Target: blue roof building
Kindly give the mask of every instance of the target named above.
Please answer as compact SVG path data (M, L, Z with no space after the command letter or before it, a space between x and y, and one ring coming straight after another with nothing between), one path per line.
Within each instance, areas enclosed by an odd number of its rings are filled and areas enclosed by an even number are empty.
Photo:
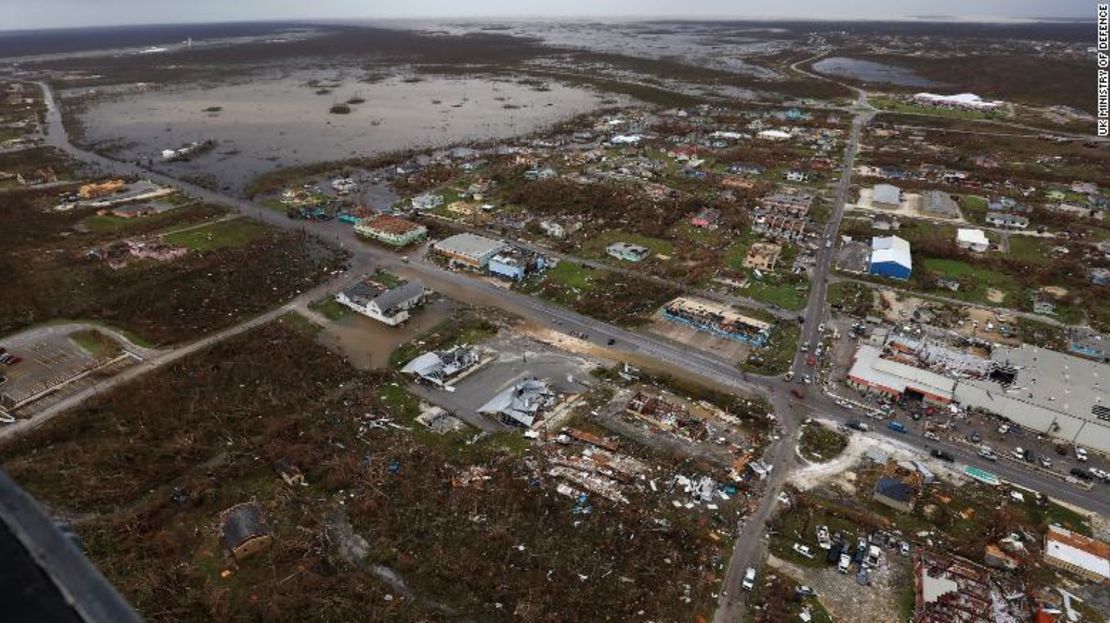
M869 267L870 274L897 279L906 280L912 275L912 262L910 246L909 242L896 236L888 237L874 237L872 243L872 249Z

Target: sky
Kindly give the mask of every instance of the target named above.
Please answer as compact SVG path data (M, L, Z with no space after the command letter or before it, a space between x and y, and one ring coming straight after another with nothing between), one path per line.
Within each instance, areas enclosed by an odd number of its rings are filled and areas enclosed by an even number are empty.
M544 3L524 0L407 0L239 0L0 0L0 30L156 23L190 23L216 21L253 21L299 19L371 19L460 17L632 17L856 19L896 19L923 16L949 16L957 18L1094 18L1094 0L695 0L559 0Z

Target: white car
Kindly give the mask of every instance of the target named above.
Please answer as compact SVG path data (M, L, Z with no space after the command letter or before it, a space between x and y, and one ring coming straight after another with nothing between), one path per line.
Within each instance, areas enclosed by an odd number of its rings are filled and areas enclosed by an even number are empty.
M824 323L820 323L818 329L819 333L824 333L826 329L826 325Z
M742 589L750 591L754 588L754 584L756 576L756 569L749 567L746 571L744 577L742 581Z
M805 557L810 559L814 559L815 555L810 548L806 545L799 543L795 543L793 546L793 551L798 554Z
M850 571L851 561L851 557L847 554L841 554L837 568L840 573L846 574Z
M1075 454L1078 461L1085 462L1088 460L1088 454L1086 449L1077 445L1075 448Z
M1110 473L1099 468L1091 467L1088 471L1092 476L1101 481L1105 482L1110 480Z
M819 548L825 550L831 549L832 543L828 527L824 525L817 526L817 537Z
M1019 460L1024 460L1025 456L1025 452L1023 448L1019 447L1015 447L1017 448L1012 449L1011 454L1014 459Z
M1009 432L1010 428L1011 427L1007 424L1001 424L998 428L998 433L1001 434L1005 434Z
M940 441L940 437L935 432L931 431L925 431L923 435L925 438L934 441Z

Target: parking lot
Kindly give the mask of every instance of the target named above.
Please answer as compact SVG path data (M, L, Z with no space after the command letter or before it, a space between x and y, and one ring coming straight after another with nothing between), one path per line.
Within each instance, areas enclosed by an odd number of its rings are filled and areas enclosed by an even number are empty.
M0 344L8 353L21 359L17 364L0 365L0 372L6 379L0 386L0 406L13 414L24 415L37 406L47 395L56 400L60 391L75 391L82 376L107 364L123 352L115 342L105 336L101 342L106 348L100 352L94 352L78 343L73 336L92 336L89 330L82 325L66 324L36 328L1 339ZM109 348L110 344L116 344L116 349Z
M549 382L554 391L564 394L578 394L583 392L591 381L590 370L595 364L586 358L559 350L516 333L504 332L481 345L498 354L495 360L454 385L456 391L450 392L424 384L415 383L411 385L414 392L423 398L455 414L465 421L483 430L493 431L506 429L503 425L488 417L478 414L477 410L498 393L521 379L535 377Z

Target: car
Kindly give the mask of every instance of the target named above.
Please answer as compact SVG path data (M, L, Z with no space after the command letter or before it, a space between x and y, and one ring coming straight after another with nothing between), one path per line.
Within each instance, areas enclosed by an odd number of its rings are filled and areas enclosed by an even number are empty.
M825 323L820 323L818 329L819 333L825 333L826 327Z
M816 363L816 358L814 354L809 354L806 360L806 365L810 366L814 366Z
M785 373L784 378L785 381L790 381L794 378L794 374L793 370L790 370Z
M910 556L911 551L911 547L909 543L905 541L901 541L899 545L899 554L904 557Z
M809 374L804 374L803 377L803 383L809 385L807 384L811 384L812 380Z
M806 585L800 585L795 588L795 594L802 597L809 596L815 596L817 593L810 587Z
M848 554L842 553L840 556L839 561L837 565L837 569L840 573L847 574L850 570L851 562L851 558Z
M1011 450L1011 456L1018 460L1023 460L1025 456L1025 450L1020 447L1016 447Z
M873 544L868 547L866 558L863 565L869 568L873 568L878 566L881 556L881 550L878 545Z
M8 364L14 357L13 355L9 354L2 354L4 355L0 355L0 364Z
M750 591L754 588L754 584L756 576L756 570L750 566L746 571L741 585L744 590Z
M9 365L15 365L21 362L22 358L18 356L14 356L6 363Z
M1053 464L1052 459L1047 455L1041 454L1038 458L1040 465L1045 468L1051 468Z
M1088 454L1086 449L1080 446L1075 446L1075 453L1076 459L1082 462L1086 462L1088 459Z
M848 423L848 427L851 429L862 432L869 432L869 425L859 420L853 420Z
M615 338L608 338L606 343L610 346L614 345L616 342Z
M1085 481L1090 481L1094 478L1089 472L1083 469L1078 467L1073 467L1069 473L1076 478Z
M832 547L832 543L828 527L824 525L819 525L817 528L817 536L818 544L820 549L828 550Z
M1105 482L1110 480L1110 473L1098 468L1092 467L1088 469L1088 470L1091 475L1101 481Z
M930 430L923 433L924 438L934 441L940 441L940 437L934 432Z
M889 429L895 432L902 433L906 433L907 430L904 424L898 421L892 421L887 424Z
M0 385L1 385L7 382L7 377L3 375L0 375Z
M809 347L808 343L806 343L801 345L800 349L802 353L808 352Z
M1001 434L1005 434L1009 432L1011 427L1007 424L1003 423L998 428L998 433Z
M978 443L982 441L982 435L976 431L972 431L968 436L968 440L973 443Z
M993 461L997 461L997 456L990 445L984 444L980 446L978 453L979 456L987 460Z
M794 552L806 558L810 559L814 559L815 555L811 549L806 545L799 543L794 543L792 548Z
M935 458L948 462L954 462L954 457L945 451L934 448L930 450L930 455Z

